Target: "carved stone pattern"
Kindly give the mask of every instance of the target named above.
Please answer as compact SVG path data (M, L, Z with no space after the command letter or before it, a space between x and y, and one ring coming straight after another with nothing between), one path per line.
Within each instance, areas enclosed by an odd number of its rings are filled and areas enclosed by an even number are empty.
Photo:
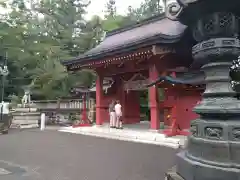
M218 58L222 56L230 56L232 58L236 58L240 53L240 48L237 48L228 47L224 48L219 48L204 50L200 52L193 54L194 59L197 60L204 60L206 63L209 62L209 59L213 59Z
M199 20L193 28L192 27L193 36L198 42L212 38L225 37L236 37L236 36L238 33L238 28L236 24L237 23L238 25L238 19L234 14L227 12L218 12L220 13L216 13L209 15L208 15Z
M198 137L198 130L196 125L191 125L190 130L192 134L192 136L196 137L197 135Z
M213 39L199 43L192 48L192 53L195 60L200 60L204 59L206 61L210 59L211 58L217 58L221 56L228 56L234 58L234 59L237 58L240 53L240 43L238 39L232 38L216 38L218 39Z
M213 41L208 41L204 43L202 43L202 48L204 49L212 47L214 47L216 43L214 42L216 41L211 40Z
M206 128L205 129L205 136L210 139L220 140L222 138L223 132L222 128L216 127L208 127Z
M209 89L212 90L221 88L221 84L217 83L212 83L207 85L207 89L206 88L205 91L206 93L206 90L209 90Z
M202 42L195 45L192 49L192 53L194 54L200 51L205 50L212 48L218 48L233 47L240 48L240 41L238 39L234 38L215 38L217 39L212 39L205 41Z
M233 20L232 15L232 13L225 13L221 12L220 14L219 12L219 28L224 29L226 31L230 30L232 27Z
M216 18L215 20L214 16L206 16L206 17L202 19L202 23L203 27L202 29L205 33L210 34L214 32L215 30Z
M233 141L234 140L240 141L240 128L236 128L234 129L233 129L232 133L233 137Z
M204 113L207 113L216 114L216 113L223 117L227 115L235 116L239 114L238 105L237 107L236 102L233 102L233 98L204 98L204 100L199 103L194 109L197 114L199 114L204 115L202 114L209 115ZM235 109L230 109L231 107ZM227 113L229 114L226 114Z

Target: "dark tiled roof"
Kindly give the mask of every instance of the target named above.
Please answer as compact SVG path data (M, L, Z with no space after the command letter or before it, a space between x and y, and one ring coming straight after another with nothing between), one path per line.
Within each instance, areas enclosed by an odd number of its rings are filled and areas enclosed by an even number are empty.
M177 41L180 39L186 28L186 26L182 25L180 22L171 20L166 18L162 15L160 16L156 16L144 21L128 27L113 31L108 33L105 39L97 46L84 54L77 57L69 61L63 61L62 63L65 65L74 63L76 61L93 60L99 58L105 57L110 55L114 55L117 53L122 53L119 51L130 50L135 47L137 49L137 45L142 45L141 47L147 46L159 43L172 43Z
M177 77L166 76L162 76L160 77L155 81L149 84L148 87L152 86L162 81L164 81L175 84L183 84L194 85L198 85L205 84L205 76L203 72L201 71L197 71L199 72L189 72L182 74L177 74Z

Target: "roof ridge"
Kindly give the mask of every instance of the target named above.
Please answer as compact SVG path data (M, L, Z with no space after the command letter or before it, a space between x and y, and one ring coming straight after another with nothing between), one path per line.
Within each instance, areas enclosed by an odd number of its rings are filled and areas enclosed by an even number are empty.
M148 24L152 22L153 22L166 18L165 13L163 13L153 16L150 17L132 24L124 26L125 27L120 28L110 31L106 32L106 37L108 37L122 32L130 30L143 25Z

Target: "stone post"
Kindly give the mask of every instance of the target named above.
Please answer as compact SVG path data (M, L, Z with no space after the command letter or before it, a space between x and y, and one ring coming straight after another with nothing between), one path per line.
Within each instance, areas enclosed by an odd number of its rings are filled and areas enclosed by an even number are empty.
M167 14L170 19L178 20L189 27L192 32L193 37L196 41L196 45L192 47L192 52L194 63L201 64L201 68L205 73L205 77L206 89L203 95L202 101L196 106L194 111L200 115L200 118L192 122L191 127L192 135L188 138L188 147L177 155L177 164L175 168L166 174L166 179L171 180L175 179L190 180L239 180L240 176L240 156L239 152L240 146L240 101L236 99L235 94L231 87L229 73L232 61L238 57L240 53L240 42L238 38L239 32L239 20L238 16L240 13L239 9L240 1L236 0L178 0L178 3L173 3L168 6Z

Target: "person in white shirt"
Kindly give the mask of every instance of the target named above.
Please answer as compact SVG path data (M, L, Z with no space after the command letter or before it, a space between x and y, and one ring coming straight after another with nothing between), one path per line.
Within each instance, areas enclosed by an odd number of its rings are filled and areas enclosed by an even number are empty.
M9 111L9 103L7 102L2 101L0 104L0 132L4 134L7 134L8 133L8 129L11 124L10 122Z
M7 102L2 101L0 105L0 113L5 114L7 114L8 116L9 112L9 103Z
M115 128L116 126L116 122L115 107L115 102L113 99L109 106L109 110L110 120L110 128Z
M122 125L122 117L121 119L122 115L122 107L119 100L117 100L115 106L114 106L116 117L116 128L118 129L122 129L123 128Z

